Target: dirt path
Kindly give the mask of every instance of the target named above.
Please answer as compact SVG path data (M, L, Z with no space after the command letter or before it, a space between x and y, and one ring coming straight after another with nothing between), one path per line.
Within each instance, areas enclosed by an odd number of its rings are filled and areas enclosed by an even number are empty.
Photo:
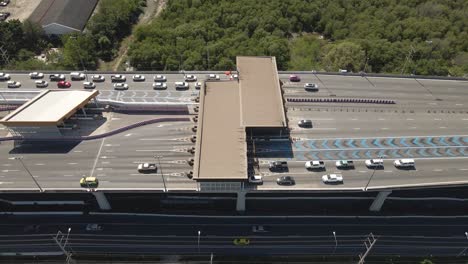
M147 0L147 6L144 11L144 12L140 17L139 21L133 28L138 25L142 25L150 23L152 19L158 16L164 8L167 0ZM133 40L133 33L131 35L122 40L121 46L119 50L119 55L112 61L108 63L104 63L103 65L100 65L101 70L108 70L109 68L113 71L117 71L121 66L124 59L126 59L129 47L129 45Z

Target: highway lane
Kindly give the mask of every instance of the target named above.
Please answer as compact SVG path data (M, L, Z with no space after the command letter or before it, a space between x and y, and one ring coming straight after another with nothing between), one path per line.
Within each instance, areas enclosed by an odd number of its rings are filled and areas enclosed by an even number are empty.
M89 216L51 216L47 217L11 216L2 220L0 226L0 247L3 252L29 252L48 251L55 252L59 250L51 239L60 229L64 234L71 228L68 244L69 249L76 253L100 253L169 254L174 253L185 254L204 253L225 254L247 254L260 255L273 254L292 255L296 254L325 255L334 253L339 255L343 254L356 255L363 252L364 247L363 242L369 233L373 233L378 240L371 255L387 254L416 255L458 255L468 243L464 234L468 227L463 218L425 218L423 223L420 218L372 218L317 218L299 217L295 218L273 217L269 218L257 217L152 217L91 215ZM250 241L249 246L234 246L233 239L246 236ZM99 223L104 230L98 232L86 231L85 226L89 223ZM268 231L264 233L252 233L252 225L264 225ZM200 231L200 243L198 244L198 231ZM30 225L39 225L33 229Z

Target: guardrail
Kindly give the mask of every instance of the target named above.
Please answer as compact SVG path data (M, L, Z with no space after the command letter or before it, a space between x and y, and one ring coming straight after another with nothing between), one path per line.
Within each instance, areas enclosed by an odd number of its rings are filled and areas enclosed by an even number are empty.
M371 99L366 99L346 98L287 98L287 102L292 102L301 103L305 102L322 103L358 103L377 104L395 104L397 103L393 100Z
M185 118L162 118L152 119L140 122L133 124L114 130L102 134L90 136L82 136L66 137L68 136L61 137L27 138L22 137L22 136L0 137L0 141L20 140L37 141L81 141L94 140L111 136L127 131L131 129L151 124L163 122L173 122L190 121L190 118L183 117Z

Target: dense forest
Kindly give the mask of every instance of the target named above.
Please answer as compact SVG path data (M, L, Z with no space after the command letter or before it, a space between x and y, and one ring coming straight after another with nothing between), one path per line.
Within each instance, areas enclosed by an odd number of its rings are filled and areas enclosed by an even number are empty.
M138 27L135 34L135 40L129 52L130 63L138 70L218 70L235 69L235 55L269 55L276 56L279 70L318 70L335 71L345 69L355 72L359 71L431 75L463 75L468 73L468 6L465 0L258 0L169 0L165 10L149 25Z

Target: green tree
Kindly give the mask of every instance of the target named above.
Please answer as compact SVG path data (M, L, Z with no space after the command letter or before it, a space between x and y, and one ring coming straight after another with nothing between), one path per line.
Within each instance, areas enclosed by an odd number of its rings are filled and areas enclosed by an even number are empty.
M360 71L363 69L365 62L365 55L364 51L359 44L354 43L349 41L345 41L338 44L332 46L327 52L325 56L324 61L325 66L328 71L336 71L339 69L345 69L349 71L356 72Z

